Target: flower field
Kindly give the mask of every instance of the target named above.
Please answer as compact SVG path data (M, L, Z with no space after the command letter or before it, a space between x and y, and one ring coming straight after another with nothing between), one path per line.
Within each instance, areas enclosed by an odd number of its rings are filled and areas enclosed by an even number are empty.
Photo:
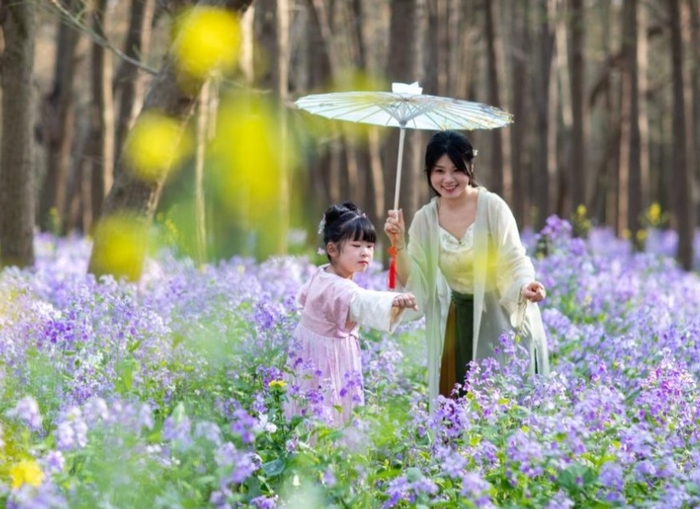
M510 361L504 369L487 360L470 369L470 393L463 399L443 401L435 415L427 412L422 323L405 324L392 336L364 330L362 337L366 405L347 430L325 427L318 394L300 394L285 378L286 349L297 320L295 294L315 266L304 257L278 258L261 264L235 258L198 270L191 261L164 251L151 259L138 286L85 275L91 245L84 239L37 238L38 262L33 270L6 269L0 275L0 501L7 507L46 508L404 508L588 508L627 507L690 508L700 506L700 279L677 269L672 259L674 236L653 230L646 240L647 253L632 254L629 245L603 230L592 230L587 240L571 238L570 224L551 217L543 233L523 236L528 248L547 247L535 260L539 277L549 290L542 308L554 372L548 378L528 377L516 337L501 338ZM363 286L383 289L387 277L378 264L358 281ZM307 416L285 419L283 402L294 397L307 404Z

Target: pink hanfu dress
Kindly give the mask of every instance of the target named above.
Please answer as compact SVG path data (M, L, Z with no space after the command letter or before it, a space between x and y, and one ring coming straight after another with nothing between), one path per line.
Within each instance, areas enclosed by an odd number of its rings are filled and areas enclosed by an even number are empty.
M320 267L300 290L298 300L303 309L289 352L288 366L293 374L289 377L292 387L291 394L295 394L298 385L299 393L297 398L290 397L286 410L287 416L306 415L319 417L332 426L341 427L349 421L354 407L364 404L361 357L358 339L359 325L391 332L399 322L403 312L391 305L397 293L363 289L350 279L346 279L326 271L328 264Z

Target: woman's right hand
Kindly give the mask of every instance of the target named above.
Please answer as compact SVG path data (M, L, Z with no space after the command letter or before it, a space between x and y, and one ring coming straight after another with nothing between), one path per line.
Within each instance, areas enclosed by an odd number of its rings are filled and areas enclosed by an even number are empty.
M388 236L393 246L402 249L405 245L405 226L402 209L396 210L389 210L387 218L385 222L384 229L385 232Z

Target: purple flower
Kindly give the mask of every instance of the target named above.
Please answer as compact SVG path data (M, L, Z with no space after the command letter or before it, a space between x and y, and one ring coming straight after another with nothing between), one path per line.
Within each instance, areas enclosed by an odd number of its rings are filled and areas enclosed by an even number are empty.
M250 504L256 509L272 509L277 508L278 496L260 496L255 498L250 501Z
M41 429L43 420L39 410L38 404L34 398L30 396L26 396L19 400L14 408L7 412L8 416L17 418L24 422L32 431L37 431Z

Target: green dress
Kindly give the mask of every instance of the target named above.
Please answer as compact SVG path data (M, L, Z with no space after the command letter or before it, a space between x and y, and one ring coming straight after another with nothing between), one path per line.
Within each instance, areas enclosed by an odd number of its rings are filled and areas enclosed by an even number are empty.
M457 239L444 229L440 228L440 240L439 265L451 286L451 300L447 320L440 372L439 393L446 397L451 397L464 391L455 391L455 384L463 385L469 363L473 360L474 340L473 256L473 223L465 232L461 239Z

